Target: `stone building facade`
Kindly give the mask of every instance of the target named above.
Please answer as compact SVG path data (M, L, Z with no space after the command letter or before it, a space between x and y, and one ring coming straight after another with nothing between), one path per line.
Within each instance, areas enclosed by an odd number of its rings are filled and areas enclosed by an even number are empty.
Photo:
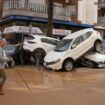
M15 25L24 26L29 26L30 24L33 26L39 27L45 32L46 32L47 20L48 16L47 11L47 7L48 1L46 0L0 0L0 18L1 16L0 25L0 30L2 30L2 31L7 27ZM72 31L73 32L80 29L87 28L92 28L97 21L97 14L95 14L97 10L96 1L97 0L92 0L92 2L90 3L89 4L90 0L54 0L54 4L53 23L53 27L57 29L67 29ZM94 7L89 9L88 7L91 3L91 8L92 6ZM90 19L88 18L91 17Z

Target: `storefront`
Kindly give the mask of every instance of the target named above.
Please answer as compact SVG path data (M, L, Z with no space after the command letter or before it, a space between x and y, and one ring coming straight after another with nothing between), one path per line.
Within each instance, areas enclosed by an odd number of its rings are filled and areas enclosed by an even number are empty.
M23 26L13 26L5 28L3 33L3 37L7 39L6 40L10 43L15 44L22 42L23 38L25 34L29 34L31 30L32 35L33 34L43 34L43 32L37 27L33 27L30 29L29 27Z
M13 25L18 26L27 26L27 28L30 24L34 27L39 27L45 34L47 31L47 26L48 20L47 18L43 18L28 16L27 16L14 15L10 16L4 18L0 20L0 30L2 30L2 32L5 28L6 27L15 26ZM71 30L73 32L81 29L88 28L93 28L94 26L95 25L84 24L80 24L73 22L69 21L65 21L59 20L54 19L53 22L53 28L56 29Z

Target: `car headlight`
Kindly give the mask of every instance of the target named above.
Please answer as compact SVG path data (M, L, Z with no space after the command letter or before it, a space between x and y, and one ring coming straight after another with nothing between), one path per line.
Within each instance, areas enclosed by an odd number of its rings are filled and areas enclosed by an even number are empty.
M57 60L50 62L46 62L45 61L46 65L50 65L58 63L60 60L59 58L58 60Z

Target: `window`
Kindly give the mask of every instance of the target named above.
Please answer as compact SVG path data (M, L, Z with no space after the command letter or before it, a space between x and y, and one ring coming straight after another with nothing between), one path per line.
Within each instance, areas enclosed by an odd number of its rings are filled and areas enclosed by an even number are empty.
M67 51L70 46L70 45L72 41L72 39L64 39L59 42L54 50L55 51L60 52Z
M74 5L67 5L66 8L66 16L76 16L76 6Z
M24 35L24 40L31 40L36 39L32 36L28 35Z
M25 5L25 0L20 0L19 3L19 7L20 9L24 9Z
M84 39L82 35L78 37L77 37L73 43L73 45L77 45L76 46L80 44L80 43L84 41Z
M91 36L92 32L91 30L90 32L88 32L82 35L84 39L85 40L89 38Z
M57 45L59 41L51 39L50 41L52 41L50 43L54 44L52 45Z
M54 3L54 14L57 15L62 15L63 13L63 8L61 7L63 7L61 3Z
M42 42L54 45L58 45L57 44L59 41L51 39L41 38L41 40Z

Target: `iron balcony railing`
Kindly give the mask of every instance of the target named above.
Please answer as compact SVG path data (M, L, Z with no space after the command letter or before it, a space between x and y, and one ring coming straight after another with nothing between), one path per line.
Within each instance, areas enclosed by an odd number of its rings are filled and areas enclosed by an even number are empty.
M14 1L12 0L8 0L10 1L5 1L4 4L3 9L3 13L2 17L5 17L11 15L20 15L29 16L38 17L42 17L46 18L48 17L47 10L47 5L43 4L33 3L29 2L26 4L23 2L19 2L18 0ZM56 19L63 20L67 20L65 21L69 20L69 21L71 20L71 16L76 16L76 10L74 5L72 5L68 8L65 8L61 6L54 6L53 18Z
M99 0L98 2L98 6L102 8L105 8L105 0Z

